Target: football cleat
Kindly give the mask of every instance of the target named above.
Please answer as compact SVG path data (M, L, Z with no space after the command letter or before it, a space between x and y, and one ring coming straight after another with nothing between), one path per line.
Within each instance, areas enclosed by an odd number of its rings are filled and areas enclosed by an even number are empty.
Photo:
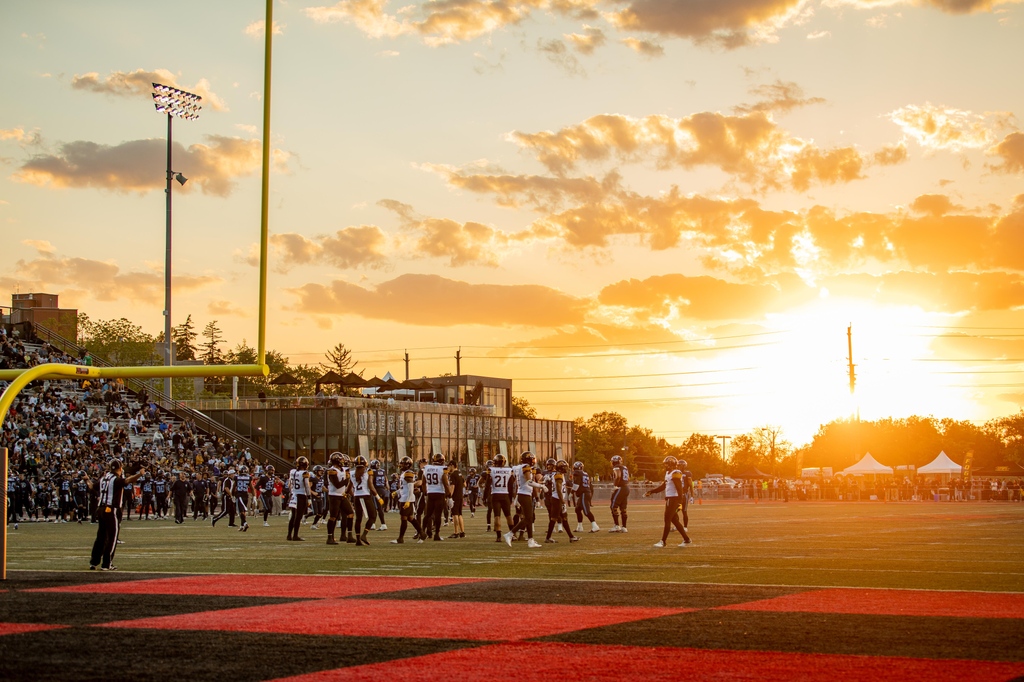
M622 533L628 533L628 529L624 526L621 526L619 532Z
M611 533L617 533L621 531L621 527L617 525L616 524L613 528L608 531Z
M542 546L541 545L531 538L532 539L529 539L527 543L527 547L532 548L539 548Z
M590 532L592 533L596 533L600 531L600 528L596 522L595 520L591 525L591 529Z
M678 547L683 548L684 548L690 545L692 543L685 541L678 545Z
M578 523L576 528L575 531L576 532L581 532L583 531L583 527L582 523Z
M512 542L513 534L510 532L506 532L503 536L503 538L506 543L510 547L512 546Z
M389 543L394 544L403 544L404 542L404 540L400 538L398 539L393 540Z
M666 547L664 541L659 541L653 545L655 546L654 547L658 548L662 548Z
M570 543L578 542L581 539L578 537L573 536L575 537L570 538Z

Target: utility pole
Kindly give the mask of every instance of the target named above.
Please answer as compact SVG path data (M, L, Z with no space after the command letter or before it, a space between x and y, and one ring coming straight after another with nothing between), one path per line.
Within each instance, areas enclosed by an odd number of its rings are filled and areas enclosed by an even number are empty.
M409 355L406 349L404 354L405 372L405 381L409 381L410 376L409 371Z
M456 362L456 376L461 376L461 346L457 351L455 356Z
M856 377L855 372L855 367L852 356L852 324L849 325L847 330L848 342L848 361L849 383L851 398L854 398L855 392ZM859 406L857 409L857 421L859 421Z
M726 436L722 435L720 436L716 435L714 438L722 440L722 455L723 463L727 461L726 454L726 440L731 439L731 436Z

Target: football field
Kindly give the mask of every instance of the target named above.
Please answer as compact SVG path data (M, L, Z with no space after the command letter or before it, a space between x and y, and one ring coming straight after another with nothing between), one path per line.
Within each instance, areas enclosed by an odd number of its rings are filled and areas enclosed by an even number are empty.
M389 530L370 533L370 546L326 546L325 531L303 527L304 543L285 542L286 518L252 521L248 532L206 522L132 521L124 524L113 573L87 570L95 525L25 523L9 530L8 581L0 601L0 670L6 679L148 679L173 675L196 679L550 679L558 675L581 679L1013 679L1024 674L1024 505L1008 503L711 503L690 507L691 546L655 548L661 529L661 504L631 502L628 534L611 534L607 509L595 510L603 530L571 545L564 534L538 549L495 542L481 514L466 519L467 537L439 542L389 544L397 535L397 516L388 514ZM548 521L542 511L536 525L540 541Z

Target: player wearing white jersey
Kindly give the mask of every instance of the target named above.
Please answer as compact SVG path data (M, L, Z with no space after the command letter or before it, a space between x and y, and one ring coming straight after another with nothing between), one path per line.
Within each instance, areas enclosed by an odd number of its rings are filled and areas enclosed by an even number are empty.
M338 519L342 520L342 534L344 535L354 514L352 506L347 496L350 484L348 472L344 465L345 456L339 452L335 452L330 455L329 463L330 467L327 473L328 513L328 538L326 544L331 545L339 544L335 539L335 531L337 527ZM352 542L356 542L353 537Z
M521 515L518 523L505 534L504 538L510 546L515 533L525 530L528 537L527 546L531 548L541 547L533 538L533 527L535 516L533 490L545 490L545 486L534 481L534 470L536 459L532 452L522 452L520 464L512 468L517 486L517 499Z
M371 471L365 456L360 455L357 459L355 469L352 475L353 505L355 510L355 533L357 546L369 545L368 532L376 519L376 509L381 500L380 496L376 489Z
M496 542L502 541L501 519L504 515L508 529L512 528L511 504L510 489L513 478L512 468L506 466L507 462L505 456L499 453L494 458L487 470L489 489L489 507L488 518L493 517L493 525L496 535Z
M390 542L394 544L404 544L404 536L409 524L413 526L418 535L417 543L424 543L422 528L416 519L415 508L415 489L421 482L417 480L415 473L412 471L413 463L412 459L408 457L403 457L400 463L401 476L399 489L393 494L397 502L401 520L398 538Z
M291 492L291 498L289 503L290 513L287 541L300 541L304 540L299 535L299 529L307 511L310 492L309 479L309 460L303 456L296 459L296 467L289 472L287 483Z
M667 456L663 461L666 471L663 483L659 486L645 493L645 498L664 490L665 498L664 525L661 540L653 546L660 548L665 547L670 532L673 525L679 531L683 539L679 547L685 547L691 543L680 517L682 513L685 491L683 474L679 467L679 462L675 457Z
M450 494L450 486L443 455L436 453L432 457L432 463L425 466L421 472L423 482L426 492L426 506L424 514L425 521L423 530L425 536L433 535L433 541L441 541L440 532L442 512L446 503L446 496Z

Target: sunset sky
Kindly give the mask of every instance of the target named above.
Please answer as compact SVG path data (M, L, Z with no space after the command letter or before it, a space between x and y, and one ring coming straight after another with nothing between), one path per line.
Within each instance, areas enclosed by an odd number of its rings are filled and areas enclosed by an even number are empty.
M385 0L344 0L336 4L291 0L275 4L268 346L298 363L315 363L339 340L352 349L367 374L404 376L403 351L408 348L413 378L452 372L461 346L463 373L508 377L545 418L571 419L610 409L676 443L695 431L733 436L765 424L781 425L793 443L807 442L820 423L859 412L863 418L917 414L982 421L1024 406L1024 5L1014 0L451 0L406 5ZM154 334L162 330L166 121L152 106L150 82L158 81L203 95L202 117L174 123L174 165L190 182L174 189L174 325L190 313L199 328L215 319L231 344L256 341L264 3L260 2L38 2L0 6L0 226L0 293L44 291L100 320L126 316ZM852 325L858 392L851 399L847 373L847 325Z

